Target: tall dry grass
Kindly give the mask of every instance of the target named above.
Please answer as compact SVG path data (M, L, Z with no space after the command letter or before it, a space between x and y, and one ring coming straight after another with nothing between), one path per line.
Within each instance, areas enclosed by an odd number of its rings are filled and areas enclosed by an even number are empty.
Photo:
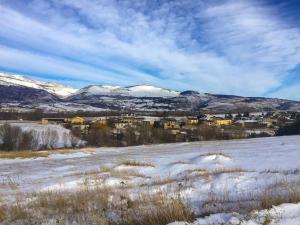
M30 194L30 200L25 202L19 201L12 205L4 205L0 210L0 217L2 224L8 225L19 224L66 224L115 225L165 225L176 220L192 221L195 217L187 201L182 198L178 195L169 195L165 192L161 192L153 194L140 194L134 198L130 197L125 190L113 190L108 188L98 187L93 188L85 187L75 192L67 191L52 191Z
M181 190L175 191L159 191L155 193L149 191L144 187L138 190L133 191L126 186L110 188L102 185L90 185L90 182L86 182L81 188L75 191L50 191L31 194L18 199L11 205L0 203L0 223L4 225L43 224L51 225L54 224L62 224L67 225L71 224L108 225L164 225L176 221L192 221L197 217L208 215L215 213L236 212L247 214L254 210L268 209L275 205L279 205L283 203L291 203L300 202L300 183L290 181L286 178L271 184L264 189L257 188L256 192L250 190L243 195L237 195L229 191L222 190L218 193L209 193L206 201L202 203L196 215L193 212L190 201L180 196ZM159 185L171 182L178 182L175 180L157 181ZM111 169L107 168L103 168L99 170L111 173ZM235 169L234 172L241 172L240 169ZM266 222L271 221L267 217Z
M52 154L67 154L84 151L85 152L90 153L94 152L94 149L88 149L80 150L69 148L62 148L64 149L46 150L42 150L44 151L38 150L40 151L34 150L30 150L12 151L0 151L0 159L7 159L26 158L32 158L43 157L47 157Z
M272 207L274 205L279 205L285 203L299 203L300 201L300 182L289 182L286 180L281 180L272 185L273 186L269 188L264 191L261 198L261 206L259 206L263 209L268 209Z
M124 160L126 161L122 161L121 164L122 165L128 166L132 166L135 167L133 166L140 167L154 167L154 165L150 163L146 162L141 162L133 160Z
M200 213L202 216L217 213L232 212L247 213L256 210L269 209L275 206L280 205L284 203L300 203L300 182L294 182L290 181L286 178L282 178L269 185L264 188L258 188L254 191L249 190L243 194L235 195L234 193L224 190L217 193L212 192L208 194L208 197L206 201L204 201L200 208Z

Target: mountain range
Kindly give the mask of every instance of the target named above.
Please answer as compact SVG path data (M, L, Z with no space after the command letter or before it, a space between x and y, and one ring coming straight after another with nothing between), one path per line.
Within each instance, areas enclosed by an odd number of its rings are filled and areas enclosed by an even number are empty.
M148 111L208 111L217 113L253 111L275 111L277 110L300 111L300 102L288 100L272 98L254 97L245 97L230 95L221 95L197 92L189 90L181 92L148 85L139 85L126 87L102 85L91 85L80 89L76 89L53 83L34 80L21 75L12 75L4 73L0 73L0 102L2 110L12 109L19 110L24 110L40 108L49 111L74 111L78 110L89 111L117 110Z

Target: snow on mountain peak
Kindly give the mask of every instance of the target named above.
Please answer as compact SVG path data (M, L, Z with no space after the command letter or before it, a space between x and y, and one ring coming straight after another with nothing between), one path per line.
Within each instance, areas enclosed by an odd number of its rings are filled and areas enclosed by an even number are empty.
M180 93L176 91L165 89L149 85L139 85L135 86L127 87L127 88L129 91L130 95L137 97L175 97L179 95Z
M70 87L66 87L62 85L50 82L46 82L38 81L31 79L21 75L15 74L12 75L4 73L0 73L0 85L11 86L20 86L32 88L37 89L41 89L58 96L63 98L68 96L76 92L78 90Z
M115 96L119 95L121 96L142 97L175 97L179 95L180 93L176 91L170 90L165 89L149 85L140 85L125 87L116 86L102 85L90 85L90 86L80 89L76 94L84 93L87 95L102 95Z

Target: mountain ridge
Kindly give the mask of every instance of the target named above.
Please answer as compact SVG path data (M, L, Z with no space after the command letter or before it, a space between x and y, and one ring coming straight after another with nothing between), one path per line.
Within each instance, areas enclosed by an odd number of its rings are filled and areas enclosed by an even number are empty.
M212 94L189 90L181 92L162 88L151 85L135 85L126 87L106 85L90 85L77 90L73 88L69 89L63 85L38 81L19 75L11 75L0 73L0 92L3 96L0 103L18 103L22 108L25 104L29 108L33 107L38 108L43 104L43 108L51 103L57 103L61 106L58 110L64 110L64 104L73 105L79 106L78 110L83 110L93 108L108 110L160 111L199 111L222 112L264 111L284 110L287 111L300 111L300 102L275 98L253 97L245 97L232 95Z
M0 71L0 85L5 86L19 86L37 89L44 90L61 98L67 97L67 96L76 92L78 90L73 88L64 86L63 85L51 82L45 82L32 79L22 75L17 74L13 74L1 73Z

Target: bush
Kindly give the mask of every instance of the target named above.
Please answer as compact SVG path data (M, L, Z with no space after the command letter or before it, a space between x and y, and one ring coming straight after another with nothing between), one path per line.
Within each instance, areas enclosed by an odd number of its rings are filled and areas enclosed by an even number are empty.
M289 135L293 135L300 134L300 119L297 120L293 123L289 125L284 126L278 129L276 133L277 136Z

